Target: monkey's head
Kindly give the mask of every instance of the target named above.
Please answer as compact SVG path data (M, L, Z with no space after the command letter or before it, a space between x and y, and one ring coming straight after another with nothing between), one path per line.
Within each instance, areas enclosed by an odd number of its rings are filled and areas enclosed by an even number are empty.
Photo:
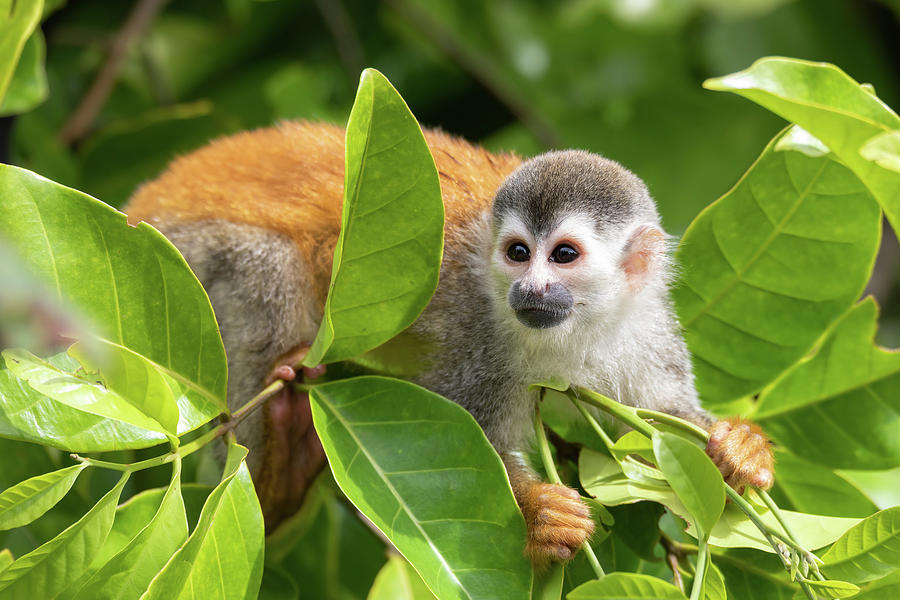
M643 181L615 162L585 151L569 150L543 154L524 163L506 179L496 194L493 205L493 244L491 262L495 294L501 313L514 316L519 326L557 338L608 324L639 297L666 290L666 236L661 229L656 209Z

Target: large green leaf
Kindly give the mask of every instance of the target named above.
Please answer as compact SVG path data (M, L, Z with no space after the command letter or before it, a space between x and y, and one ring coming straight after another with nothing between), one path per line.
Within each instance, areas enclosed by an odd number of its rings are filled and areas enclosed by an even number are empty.
M437 171L419 126L400 96L383 75L372 68L363 72L347 128L344 197L341 232L335 250L332 278L320 329L304 364L312 365L350 358L380 345L410 325L425 307L436 288L442 255L443 231L443 207Z
M754 165L730 192L705 209L688 228L676 254L683 273L673 293L689 347L693 354L698 388L705 403L721 403L758 391L806 353L834 319L844 312L859 296L871 271L880 236L880 209L857 178L831 155L812 157L794 150L776 151L775 146L784 134L773 139Z
M24 46L27 40L39 23L42 11L43 0L18 1L12 0L0 0L0 101L2 101L15 71Z
M724 482L720 472L701 448L676 434L658 432L653 435L653 447L658 467L665 475L668 482L692 517L701 538L706 538L720 517L725 506L725 497Z
M830 577L857 583L872 581L900 569L900 507L894 507L879 512L869 517L845 533L822 557L825 563L824 572Z
M525 598L531 591L531 567L523 555L525 524L514 500L501 461L470 414L456 404L411 383L377 377L362 377L315 386L310 393L314 423L337 481L344 493L393 543L412 564L438 598Z
M159 506L152 518L126 546L94 573L84 586L79 589L75 598L82 600L122 600L139 598L147 588L153 578L163 567L188 536L188 526L184 503L181 492L181 466L179 461L174 464L172 480L161 501L153 494L128 501L133 505L140 502ZM127 510L119 510L115 519L128 518Z
M774 489L770 492L781 507L794 509L802 512L833 516L867 517L877 510L875 504L855 486L838 474L824 466L801 459L780 447L776 447L774 452L777 475Z
M126 472L115 487L111 490L82 518L51 540L17 560L0 575L0 598L32 600L36 598L53 598L79 577L91 563L106 537L112 525L117 501L128 478Z
M687 533L698 538L690 513L672 489L667 484L645 479L636 480L625 475L620 464L605 455L584 448L579 459L579 473L584 489L604 505L612 506L648 500L661 503L678 516L689 522ZM817 549L833 542L861 520L853 518L829 517L782 510L782 515L803 546L812 549ZM722 547L751 548L772 552L771 546L745 514L733 504L728 504L710 532L709 541L711 545ZM756 506L757 511L764 523L777 530L781 527L774 515L763 506Z
M0 494L0 530L9 529L27 524L39 517L55 505L69 490L82 470L87 467L87 463L80 463L53 472L33 477L7 489Z
M871 137L892 130L900 129L900 119L888 106L834 65L777 57L769 57L758 60L746 70L704 82L704 87L714 90L729 91L742 95L790 121L796 123L826 144L865 184L879 202L895 231L900 231L900 174L866 158L859 151Z
M24 112L43 102L46 98L48 93L48 86L46 74L44 68L45 42L43 34L38 28L28 39L24 46L18 63L5 95L0 94L0 117Z
M8 549L3 549L5 550L0 551L0 574L14 562L14 558L12 554Z
M180 254L161 234L145 223L130 228L123 214L84 194L50 181L23 169L0 164L0 234L21 256L28 267L42 278L60 298L70 301L95 322L101 337L143 356L166 369L183 383L192 385L221 409L225 411L226 365L223 344L206 294Z
M834 326L813 356L801 362L761 394L754 418L779 443L797 455L815 463L833 468L866 469L888 469L900 465L900 394L900 354L882 349L873 344L877 321L877 307L873 299L868 298L847 312Z
M144 448L160 444L168 439L164 433L149 431L123 422L73 408L42 394L6 369L0 369L0 436L25 441L39 443L71 452L89 452ZM80 365L67 354L63 353L47 359L51 364L68 372L75 372Z
M204 506L197 526L186 541L154 579L143 598L173 600L196 597L197 590L202 590L202 597L211 599L226 598L242 599L255 596L259 589L263 567L264 531L261 510L245 461L247 449L233 443L229 449L222 481L210 494Z
M617 572L610 574L599 580L591 581L580 586L566 596L567 600L594 600L607 599L611 600L634 599L663 600L685 600L685 596L680 590L670 583L657 578L642 574Z

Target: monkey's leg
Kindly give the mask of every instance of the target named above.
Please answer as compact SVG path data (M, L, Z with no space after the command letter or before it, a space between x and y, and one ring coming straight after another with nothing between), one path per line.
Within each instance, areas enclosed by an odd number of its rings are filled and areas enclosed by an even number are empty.
M774 480L774 461L769 440L760 427L746 420L733 418L715 422L710 429L710 437L706 451L717 466L728 484L741 494L748 483L762 489L770 489Z
M259 228L220 221L161 226L163 232L181 251L207 291L216 314L227 353L229 373L228 406L235 411L276 378L292 380L295 374L293 369L300 361L299 349L314 338L320 316L313 294L306 264L295 246L284 236ZM293 391L293 385L286 385L284 391L253 413L236 428L237 439L250 450L247 461L263 509L268 531L299 507L306 489L324 462L320 445L311 424L307 394ZM315 371L306 371L307 377L315 375Z
M566 486L542 482L538 477L525 463L521 455L510 453L503 456L514 494L526 521L527 533L525 552L536 568L543 568L553 561L565 561L571 559L581 546L593 534L594 526L588 506L582 501L578 492Z

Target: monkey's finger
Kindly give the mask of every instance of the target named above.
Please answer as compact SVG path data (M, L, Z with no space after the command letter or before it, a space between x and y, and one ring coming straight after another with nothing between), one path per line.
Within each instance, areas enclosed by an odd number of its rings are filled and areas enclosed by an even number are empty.
M264 383L267 386L277 380L292 381L296 378L296 372L290 365L283 364L274 368L265 379Z
M538 544L553 546L567 546L570 548L577 548L582 544L590 537L593 530L584 529L579 527L555 527L543 526L537 527L531 531L530 537L532 541Z
M576 490L561 485L551 484L544 484L538 487L535 497L535 503L540 507L548 507L558 511L567 513L582 517L590 517L590 510L584 503Z
M538 511L536 522L538 526L563 527L576 527L580 529L593 529L594 523L593 519L586 517L559 510L555 507L547 506Z
M727 420L719 420L710 429L709 433L710 435L707 447L707 453L713 453L717 448L730 432L732 428L732 423Z
M326 365L322 364L312 367L302 367L303 375L308 379L313 380L325 374L327 370Z
M575 550L563 544L541 543L530 541L526 544L525 553L537 566L542 566L552 561L566 561L572 558Z

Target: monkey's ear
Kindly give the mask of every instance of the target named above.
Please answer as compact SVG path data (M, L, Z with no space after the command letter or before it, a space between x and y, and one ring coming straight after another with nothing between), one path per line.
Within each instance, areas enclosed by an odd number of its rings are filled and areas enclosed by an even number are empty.
M658 227L651 225L642 225L633 231L626 245L624 254L620 264L626 276L630 290L634 294L638 293L643 287L663 269L666 261L666 236Z

